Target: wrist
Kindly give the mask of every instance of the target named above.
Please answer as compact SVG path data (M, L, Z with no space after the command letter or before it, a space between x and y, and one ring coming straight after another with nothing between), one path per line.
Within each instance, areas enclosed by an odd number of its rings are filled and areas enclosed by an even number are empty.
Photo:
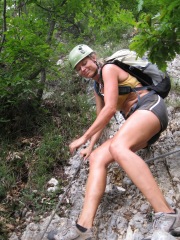
M92 151L94 146L94 143L92 146L91 143L88 147L89 150Z
M83 136L83 137L86 143L89 139L88 134L85 133Z

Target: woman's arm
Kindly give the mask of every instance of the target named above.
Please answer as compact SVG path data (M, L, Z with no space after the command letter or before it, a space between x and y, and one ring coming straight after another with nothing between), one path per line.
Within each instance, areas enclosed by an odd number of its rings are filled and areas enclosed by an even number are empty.
M100 137L102 133L103 129L99 131L92 136L89 144L85 149L81 150L80 154L81 154L82 157L84 157L84 159L87 159L90 155L92 151L95 144L96 144ZM100 112L104 106L104 100L94 91L95 96L96 108L96 115L98 116Z
M119 74L120 68L112 64L109 64L105 65L102 71L102 75L104 83L104 106L99 113L99 114L94 122L88 130L83 135L86 140L90 139L94 134L100 130L104 129L116 112L118 97L118 84Z
M100 111L96 119L89 129L84 133L84 135L70 144L70 150L72 154L76 149L77 148L83 144L88 140L94 135L100 131L102 132L102 131L109 122L113 115L115 114L117 105L118 95L118 84L119 74L120 68L112 64L107 64L103 69L102 73L104 84L104 105L102 109Z

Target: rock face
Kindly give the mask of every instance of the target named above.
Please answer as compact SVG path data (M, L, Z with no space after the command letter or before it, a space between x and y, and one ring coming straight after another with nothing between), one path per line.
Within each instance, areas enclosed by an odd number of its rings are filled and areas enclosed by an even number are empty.
M140 240L145 236L149 235L152 231L152 208L136 187L116 162L109 166L108 173L106 190L103 197L94 222L94 239L101 240ZM180 208L180 152L149 162L148 164L152 173L161 189L168 202L171 206ZM64 225L67 224L68 219L75 222L79 215L82 207L85 190L85 186L88 174L88 163L84 163L76 177L72 183L65 200L72 207L60 206L60 215L56 214L50 224L42 240L47 240L47 232L54 230L61 230ZM180 102L180 96L171 92L169 96L166 100L168 108L169 124L167 130L163 132L159 140L149 150L142 150L137 153L145 160L179 149L180 149L180 115L179 108L171 103L173 98L175 103ZM21 237L17 237L14 233L9 240L39 240L49 221L50 217L41 220L38 224L33 222L28 225ZM105 138L112 137L124 121L121 115L117 113L116 117L118 122L114 119L111 120L111 126L107 128L101 140L104 141ZM76 155L69 159L69 165L65 170L70 179L74 174L80 163L79 151ZM155 231L151 240L167 240L180 239L172 236L167 233L160 231ZM173 77L177 77L180 71L180 57L179 56L170 64L168 69L172 72Z
M154 232L152 236L152 240L158 240L156 239L161 240L171 240L176 239L167 233L159 230L158 230Z

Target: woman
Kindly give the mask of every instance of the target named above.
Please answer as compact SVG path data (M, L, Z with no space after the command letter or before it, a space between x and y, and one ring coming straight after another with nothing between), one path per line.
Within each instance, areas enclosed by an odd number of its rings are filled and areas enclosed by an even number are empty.
M72 66L80 76L93 79L97 83L100 93L94 92L96 101L97 117L93 124L89 128L80 138L72 142L69 147L71 153L90 140L89 146L81 152L85 159L89 158L90 169L86 187L86 191L84 203L82 211L76 225L69 228L69 230L65 231L62 239L91 239L93 222L97 209L106 186L107 168L109 164L115 161L122 167L129 177L150 203L156 213L155 217L159 219L155 227L163 229L168 232L175 231L177 227L180 227L180 214L178 210L174 210L168 205L152 175L147 165L135 152L143 148L157 140L161 132L166 129L168 122L166 107L163 100L153 91L142 90L137 93L132 93L125 95L118 96L118 86L131 85L131 87L138 87L142 85L136 79L114 64L107 64L103 67L97 60L96 55L92 49L86 45L77 45L70 53L69 59ZM116 110L120 110L127 119L113 138L109 139L93 151L93 147L99 138L102 131L114 115ZM59 239L57 234L54 239ZM138 95L140 99L138 102Z

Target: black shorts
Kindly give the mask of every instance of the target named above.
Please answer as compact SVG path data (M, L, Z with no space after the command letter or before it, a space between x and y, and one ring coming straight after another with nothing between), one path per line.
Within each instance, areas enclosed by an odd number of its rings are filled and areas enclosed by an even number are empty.
M142 97L140 99L137 104L133 106L130 112L129 116L134 112L137 110L148 110L152 112L156 115L159 120L161 125L161 129L160 132L155 135L148 141L148 145L155 143L159 138L162 131L163 131L167 128L168 122L168 118L167 109L163 99L157 94L153 91L151 91Z

